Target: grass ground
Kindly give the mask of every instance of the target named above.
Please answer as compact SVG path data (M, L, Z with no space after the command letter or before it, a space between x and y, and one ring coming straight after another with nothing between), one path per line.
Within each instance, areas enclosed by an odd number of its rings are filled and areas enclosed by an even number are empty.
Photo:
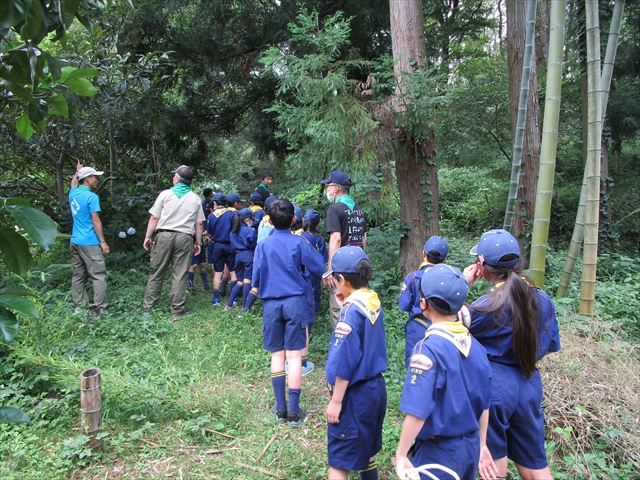
M303 381L302 404L310 410L310 418L299 430L277 424L267 412L273 403L269 372L269 355L261 348L261 319L258 314L237 318L237 311L211 307L209 295L202 292L188 298L197 313L172 324L165 297L150 317L145 319L140 307L146 275L132 270L126 274L110 273L110 313L91 323L83 316L74 316L62 288L44 293L42 319L22 319L19 335L9 349L0 350L0 404L13 404L25 409L33 421L26 425L0 425L0 479L111 479L128 478L313 479L326 477L326 426L323 415L329 398L322 373L330 334L327 318L322 316L314 329L310 357L317 369ZM545 359L541 364L546 390L546 410L549 427L548 450L556 478L637 478L640 470L639 398L640 382L637 350L614 330L578 322L571 310L560 314L564 350ZM389 399L382 451L377 457L382 479L395 478L391 461L396 448L403 416L397 411L405 372L402 365L404 315L391 308L385 309L389 366L386 377ZM102 370L103 426L103 452L94 454L86 447L87 439L79 430L79 373L94 366Z

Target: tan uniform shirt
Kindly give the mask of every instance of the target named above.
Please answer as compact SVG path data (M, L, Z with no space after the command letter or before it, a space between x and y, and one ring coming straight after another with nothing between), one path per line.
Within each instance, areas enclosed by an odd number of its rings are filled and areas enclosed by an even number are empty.
M158 196L149 213L159 219L156 229L172 230L192 235L194 231L194 225L198 222L204 222L205 218L199 196L192 191L179 198L170 190L164 190Z

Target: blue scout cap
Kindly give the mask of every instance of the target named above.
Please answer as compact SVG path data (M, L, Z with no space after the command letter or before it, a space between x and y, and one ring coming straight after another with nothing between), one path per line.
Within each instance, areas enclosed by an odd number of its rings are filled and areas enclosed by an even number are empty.
M331 173L328 179L321 180L321 184L335 183L340 185L344 185L351 186L352 184L350 177L346 173L342 171L336 170Z
M446 259L448 255L449 249L449 245L446 240L439 236L432 236L426 242L423 249L426 254L431 256L438 257L442 261Z
M278 196L271 194L273 195L268 196L266 200L264 201L264 205L265 211L270 204L278 198L279 198Z
M433 307L442 314L449 315L457 313L464 304L468 291L468 282L460 270L449 265L443 264L438 264L426 270L422 277L420 286L422 294L427 300L431 298L437 298L445 302L449 305L449 310L445 311L429 301L429 305Z
M330 276L333 272L344 273L355 273L358 263L363 259L369 260L366 254L360 247L352 246L344 246L335 251L331 259L331 269L323 274L323 278Z
M302 212L299 206L293 204L294 208L294 214L296 218L296 223L301 222L303 221L303 217Z
M501 229L492 229L485 233L481 238L478 244L471 249L470 254L480 258L480 263L496 267L506 267L516 265L520 259L520 249L517 241L508 231ZM501 260L504 256L510 254L516 255L515 259L505 260Z
M245 199L240 197L239 195L235 193L232 193L227 196L227 202L230 206L231 205L237 202L243 202L246 200Z
M255 202L259 201L262 202L262 196L257 192L253 192L250 196L250 200L251 202Z
M320 217L319 213L315 210L307 210L305 213L303 219L304 217L305 222L308 222L317 225L320 223Z
M212 198L213 201L217 203L219 203L222 199L222 201L226 201L226 196L224 193L220 192L219 193L215 193Z
M240 220L243 220L249 218L253 219L254 217L253 212L249 209L251 208L242 208L238 213Z

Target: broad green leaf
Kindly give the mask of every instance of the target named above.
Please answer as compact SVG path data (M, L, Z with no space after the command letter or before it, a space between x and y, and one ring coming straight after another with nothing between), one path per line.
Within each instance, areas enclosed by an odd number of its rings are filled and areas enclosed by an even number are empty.
M20 135L24 140L28 140L32 137L33 133L33 128L27 114L25 113L18 118L16 122L16 129Z
M88 80L86 78L70 77L64 82L67 87L72 91L78 95L83 96L93 96L97 94L99 90Z
M91 25L87 17L79 13L76 13L76 17L81 24L90 32L91 30Z
M35 131L40 132L38 133L45 134L46 132L46 123L44 119L40 121L32 124L32 125Z
M19 23L26 15L31 3L31 0L2 0L0 3L0 28L10 28Z
M49 110L49 114L54 115L59 115L65 117L63 118L68 118L68 104L66 99L61 93L57 93L55 97L48 102L53 107Z
M61 68L60 63L54 56L47 52L42 52L44 58L46 59L49 71L52 76L53 80L56 81L60 79L61 75Z
M79 0L59 0L59 11L60 19L65 29L67 31L72 24L79 6Z
M21 286L15 287L9 287L0 289L0 295L16 295L24 297L30 296L37 297L38 295L32 292Z
M17 333L18 327L18 323L16 317L14 313L0 306L0 332L2 336L0 340L4 340L5 343L9 343L13 339Z
M27 109L30 120L34 123L40 122L45 119L48 112L48 106L45 102L41 101L38 105L29 104Z
M35 304L22 296L10 294L0 295L0 306L1 306L15 313L18 313L36 318L39 318L39 313Z
M12 205L7 208L19 226L25 230L32 240L45 250L48 251L55 241L57 233L57 225L51 218L42 212L33 208L20 205Z
M13 407L0 407L0 423L26 423L30 422L29 417L21 410L17 408Z
M28 199L21 197L10 197L5 200L5 205L19 205L30 206L30 203Z
M32 258L29 249L29 245L26 239L12 229L4 225L0 225L0 252L2 252L2 258L6 266L10 271L22 276L26 274L31 264Z
M34 39L39 34L42 23L42 10L40 1L33 0L30 5L25 18L25 23L20 30L20 36L26 40Z
M93 69L76 69L72 71L71 71L69 75L69 78L90 78L98 76L101 73L97 70Z

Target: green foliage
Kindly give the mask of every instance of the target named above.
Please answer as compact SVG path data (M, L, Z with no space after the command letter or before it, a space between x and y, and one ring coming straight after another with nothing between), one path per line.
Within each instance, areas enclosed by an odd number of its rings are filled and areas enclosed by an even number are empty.
M367 61L350 58L342 58L337 54L348 44L349 32L349 21L339 12L321 21L317 11L309 12L302 7L296 22L290 24L291 39L287 45L271 46L260 61L266 66L264 75L274 77L278 83L276 102L264 111L275 113L280 130L275 136L286 141L291 154L287 160L296 166L298 174L304 177L339 168L348 170L365 168L376 160L376 122L371 119L368 111L358 97L359 91L358 83L349 78L349 72L367 68ZM303 53L297 55L290 53L289 44Z

